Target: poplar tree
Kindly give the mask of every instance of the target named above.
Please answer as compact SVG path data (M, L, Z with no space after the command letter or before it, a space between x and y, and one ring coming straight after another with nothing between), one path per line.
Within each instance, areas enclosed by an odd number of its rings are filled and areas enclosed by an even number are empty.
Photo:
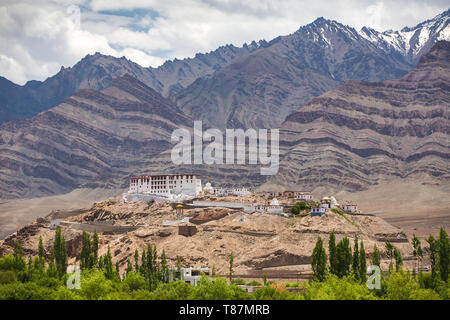
M157 256L157 249L155 244L153 247L153 260L152 258L153 264L153 271L156 279L159 279L160 275L160 270L159 265L157 261L158 257Z
M88 269L92 267L93 265L93 258L91 250L91 245L90 236L87 232L83 231L82 238L82 246L80 254L80 268L83 269Z
M390 274L393 270L393 264L392 260L394 256L394 248L392 244L391 244L389 240L388 239L385 243L386 253L387 256L390 260L389 268L389 272Z
M119 278L120 280L120 272L119 261L116 261L115 268L116 274Z
M391 260L391 263L394 256L394 248L392 244L391 244L389 240L388 239L385 243L386 253L387 257Z
M135 249L134 257L135 265L135 272L138 273L139 271L139 253L137 249Z
M450 263L450 245L447 233L443 227L441 227L440 232L438 243L439 266L440 275L442 280L445 282L447 282L450 269L449 267Z
M431 269L433 282L435 281L438 268L437 264L438 260L438 244L434 237L431 234L426 240L429 245L430 255Z
M417 260L417 269L420 269L420 261L423 256L423 252L421 247L421 243L414 233L413 236L412 242L413 248L413 255ZM414 277L415 279L415 274Z
M371 264L373 265L380 266L381 259L380 256L380 252L376 244L374 244L374 250L371 259Z
M98 234L95 228L94 232L92 244L93 261L93 265L97 265L98 261L98 253L99 243Z
M141 255L141 261L140 272L142 276L147 277L146 267L147 263L147 261L146 252L144 248Z
M345 238L344 238L338 243L336 249L337 265L338 277L342 277L348 275L350 271L350 268L352 260L352 253L348 238L346 236Z
M66 246L64 237L62 233L61 227L57 227L56 230L55 237L53 245L53 249L56 268L59 276L61 278L67 271L68 259Z
M14 249L13 253L14 263L14 269L17 271L22 271L25 269L26 265L25 258L24 260L23 253L23 249L21 245L18 240L15 240L14 243Z
M356 280L360 279L359 278L360 273L359 260L360 260L358 244L358 239L357 235L355 235L354 242L353 256L352 267L353 274Z
M158 272L157 257L157 252L156 245L152 246L151 244L148 244L147 250L146 261L146 266L147 272L149 276L156 276Z
M396 271L398 272L403 264L403 259L400 252L396 247L394 250L394 256L396 264Z
M43 271L45 268L45 250L43 244L42 236L41 235L39 239L38 250L38 257L36 257L35 262L35 266L41 271Z
M98 259L98 264L97 264L99 269L103 269L104 267L104 259L101 255Z
M178 280L181 280L181 260L179 256L177 256L177 263L176 268L177 266L176 274L175 278ZM214 266L213 267L213 271L215 271Z
M231 283L232 280L233 268L234 256L233 252L231 252L229 258L229 279Z
M45 259L45 251L43 243L42 236L40 236L39 241L38 250L38 254L39 258Z
M323 242L320 236L319 236L317 240L316 244L313 250L311 263L313 272L313 278L319 281L323 281L325 279L326 271L326 263L327 259L325 249L323 246Z
M365 282L366 281L367 267L366 260L366 256L364 246L364 244L362 240L360 244L359 257L359 262L360 274L360 278L361 282Z
M108 245L108 249L106 254L103 258L103 262L105 270L105 277L110 280L113 279L114 275L113 265L112 261L112 257L110 252L110 248Z
M337 275L338 273L337 266L336 247L336 242L334 233L333 232L330 234L328 246L329 252L330 273Z
M133 271L132 263L131 262L129 258L128 257L127 262L126 275L127 275Z
M167 265L166 254L165 256L165 251L163 248L161 256L161 281L164 283L168 283L169 281L169 269Z

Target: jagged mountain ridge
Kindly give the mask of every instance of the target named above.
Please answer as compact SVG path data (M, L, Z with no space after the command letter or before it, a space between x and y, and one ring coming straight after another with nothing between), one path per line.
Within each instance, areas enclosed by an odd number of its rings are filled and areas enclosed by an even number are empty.
M268 43L264 40L239 47L227 45L205 54L198 54L193 58L169 61L157 68L144 68L124 58L116 58L99 54L88 55L71 68L61 68L60 72L44 81L30 81L22 87L0 76L0 123L10 119L29 118L60 103L78 90L83 89L101 90L107 87L115 78L129 74L166 96L179 93L196 80L212 75L236 59L258 50L270 47L288 36L277 38ZM380 52L377 56L384 55L389 60L395 69L386 73L378 72L375 67L357 68L352 72L336 69L333 64L328 62L323 66L318 63L314 63L313 71L322 74L323 70L330 73L323 79L314 74L315 81L294 87L301 91L299 103L305 103L311 98L337 86L339 82L348 79L378 81L396 78L402 73L406 73L422 54L429 50L436 40L450 40L450 30L448 24L449 10L413 28L405 28L400 31L387 31L380 33L367 27L358 32L353 29L349 33L357 34L373 44ZM301 29L309 29L325 48L330 42L329 37L323 37L320 31L310 28L325 21L330 25L340 25L339 23L321 18L313 23L299 29L295 34L302 34ZM303 78L310 78L311 69L301 68L301 63L312 61L306 57L299 62L295 62L293 71L299 70ZM234 113L243 112L232 106L230 125L241 126L240 116L233 117ZM286 108L282 108L281 116L277 117L280 123L289 112L294 110L288 100ZM257 86L250 91L266 90L265 79L261 78ZM350 63L355 60L355 52L349 52L346 57ZM194 106L186 106L188 110L200 108L198 101L194 101ZM267 113L271 105L263 106L262 114ZM275 89L282 97L287 94L284 90ZM217 102L214 96L207 101ZM280 99L274 98L274 103L279 103ZM406 47L415 49L409 53ZM262 122L258 120L254 120L255 125ZM321 55L324 51L312 52ZM183 104L192 99L183 99ZM411 41L406 44L405 36ZM233 103L235 104L240 100L236 98ZM371 59L362 62L367 64ZM338 56L340 52L332 52ZM234 94L231 99L239 96ZM380 57L374 57L376 61Z
M388 30L383 32L379 32L371 28L365 27L362 28L359 33L374 44L387 52L397 51L407 58L410 62L414 63L425 53L429 50L436 41L441 40L450 40L450 29L449 25L450 19L450 9L429 20L423 22L412 28L406 27L399 31Z
M277 128L286 116L314 97L335 88L344 81L350 79L376 81L399 78L412 68L400 53L388 54L360 35L355 29L337 22L319 18L312 23L301 28L291 35L279 37L271 41L268 46L238 58L211 76L198 79L176 96L180 107L195 119L201 119L217 128Z
M100 54L88 55L82 59L72 67L66 68L62 67L57 74L42 81L29 81L23 87L16 84L0 76L0 123L10 119L25 118L31 118L39 112L46 110L58 104L79 90L84 89L102 90L110 85L114 79L128 74L139 80L165 96L176 93L198 78L215 72L234 59L239 56L252 51L264 44L264 41L250 44L239 48L232 45L227 45L205 54L198 54L193 58L178 60L168 61L158 68L145 68L123 57L117 58Z

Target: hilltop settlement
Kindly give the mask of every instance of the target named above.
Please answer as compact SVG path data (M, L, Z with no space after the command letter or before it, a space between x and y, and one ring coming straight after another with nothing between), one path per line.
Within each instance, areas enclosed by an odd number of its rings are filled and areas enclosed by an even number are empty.
M25 255L37 256L37 244L42 236L46 256L50 257L55 230L61 228L66 244L70 264L79 264L83 233L98 233L99 241L98 254L103 256L109 249L114 263L118 264L121 272L125 272L128 261L132 261L135 251L144 249L150 244L156 246L159 254L164 250L168 265L172 268L181 263L185 282L195 284L201 272L218 275L227 275L230 253L234 254L234 271L237 277L249 279L261 279L264 275L271 279L307 279L311 273L311 255L318 236L327 241L330 234L334 234L337 241L345 237L363 239L369 259L375 244L381 251L381 268L387 270L389 263L384 244L388 240L402 253L405 268L411 268L414 263L412 255L413 249L405 233L375 215L362 212L355 203L336 198L332 195L316 199L311 192L303 190L254 191L245 187L223 188L213 186L209 180L203 187L201 176L194 174L175 174L171 175L147 175L130 178L129 190L123 194L94 204L89 208L55 211L10 235L0 242L0 256L13 252L16 240L22 245Z

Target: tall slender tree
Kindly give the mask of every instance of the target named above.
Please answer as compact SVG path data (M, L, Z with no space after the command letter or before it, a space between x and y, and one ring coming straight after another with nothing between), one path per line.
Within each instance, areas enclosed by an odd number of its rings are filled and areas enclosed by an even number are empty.
M89 269L93 267L93 258L91 250L91 243L90 236L87 232L83 231L82 238L82 246L80 254L80 268L83 269Z
M352 267L353 275L357 281L359 279L360 273L359 260L360 260L358 243L358 239L357 235L355 235L354 242L353 252Z
M38 250L38 256L35 261L36 265L37 268L41 271L43 271L45 268L45 251L43 243L42 237L41 235L39 239Z
M386 253L387 256L390 260L389 269L389 273L391 273L393 269L393 264L392 260L394 257L394 247L388 239L385 243Z
M317 239L316 244L313 250L311 260L311 264L313 272L313 278L319 281L323 281L325 279L326 273L326 262L327 260L325 248L323 246L323 242L320 236Z
M45 251L43 243L42 237L41 235L39 239L38 250L38 254L39 258L45 259Z
M412 241L413 249L413 255L417 260L417 268L419 271L420 267L420 262L423 256L423 252L419 238L414 234L413 235ZM415 276L414 277L415 279Z
M334 233L333 232L330 234L329 241L328 245L329 253L330 273L337 275L338 273L337 267L336 248L336 241Z
M397 273L400 269L400 268L403 264L403 260L402 256L400 252L397 248L394 248L394 256L396 265L395 265Z
M128 273L129 274L133 271L133 267L131 262L129 258L128 257L127 262L126 274L128 277Z
M55 237L53 245L53 249L56 268L59 276L60 278L67 272L68 258L66 246L64 236L62 233L61 227L58 226L56 229Z
M350 272L350 268L352 261L352 251L350 245L349 238L345 237L337 244L336 248L337 266L338 273L338 277L343 277L349 274Z
M14 242L14 249L13 253L14 261L14 269L17 271L23 271L26 267L26 263L23 254L23 250L22 246L17 239Z
M430 257L431 269L433 284L436 279L436 277L438 269L438 264L437 266L439 252L438 243L432 235L430 235L426 240L429 245Z
M139 271L139 253L137 249L135 249L134 257L135 267L135 272L138 273Z
M165 252L164 248L162 251L161 258L161 281L164 283L168 283L169 281L169 269L167 263Z
M362 281L360 282L364 282L366 281L367 267L365 250L363 241L361 240L360 244L359 255L359 264L360 272L359 279Z
M450 245L447 233L443 227L441 227L440 232L440 234L438 242L439 264L439 268L441 279L445 282L447 282L449 276L450 266Z
M373 265L380 266L381 259L380 256L380 252L376 244L374 244L374 248L373 253L371 259L371 264Z
M98 261L98 257L99 241L98 234L95 228L92 243L93 263L93 265L97 265Z
M110 248L108 245L108 249L106 254L103 258L103 263L105 271L105 277L110 280L113 279L114 275L114 270L112 261L112 257L110 252Z
M232 280L233 270L234 256L233 252L231 252L229 258L229 279L231 283Z

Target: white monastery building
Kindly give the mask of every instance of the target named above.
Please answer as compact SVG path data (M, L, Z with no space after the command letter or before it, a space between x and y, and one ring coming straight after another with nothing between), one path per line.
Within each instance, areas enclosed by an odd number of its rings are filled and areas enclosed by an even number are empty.
M167 199L167 200L198 196L202 192L201 175L190 174L185 175L145 175L130 178L130 187L128 193L124 197L125 200L130 202L151 200L150 198L156 200ZM141 197L133 197L133 195L149 196L149 199L144 199Z

